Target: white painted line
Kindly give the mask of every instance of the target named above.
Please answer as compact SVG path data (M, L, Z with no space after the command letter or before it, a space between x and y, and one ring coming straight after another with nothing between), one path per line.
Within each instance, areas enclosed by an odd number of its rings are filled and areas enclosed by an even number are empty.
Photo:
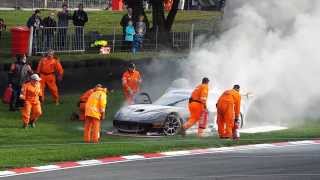
M44 166L32 167L32 168L39 170L46 170L59 169L60 167L56 165L48 165Z
M98 160L87 160L83 161L77 161L76 163L80 164L81 165L91 165L98 164L102 164L102 162Z
M254 145L250 145L250 147L261 148L265 148L276 147L274 145L270 144L258 144Z
M320 142L319 140L307 140L303 141L288 142L283 144L284 145L266 144L243 145L238 146L226 147L214 148L200 149L192 150L170 151L171 152L156 153L163 156L153 158L153 157L149 158L145 158L144 155L136 155L122 156L123 160L105 163L99 160L93 159L95 160L89 160L72 162L79 165L77 166L67 167L63 168L58 165L50 165L34 167L30 167L40 171L26 172L22 172L17 173L13 171L7 170L9 171L0 171L0 177L5 177L21 175L26 174L33 174L43 172L56 171L66 169L71 169L92 166L96 166L106 164L112 164L124 162L129 162L141 160L152 159L162 159L170 157L185 156L200 154L207 154L218 153L238 151L242 151L255 149L272 148L278 148L287 147L300 146L314 144L319 144Z
M5 176L17 174L16 172L10 171L0 171L0 177L3 176Z
M223 152L232 151L236 149L232 147L221 147L219 148L209 148L208 151L211 152Z
M299 145L312 144L317 144L313 141L307 140L303 141L301 141L289 142L289 144Z
M122 158L129 160L134 160L141 159L145 159L145 157L140 155L131 155L129 156L122 156Z
M187 155L191 154L191 151L171 151L169 152L159 153L166 156L174 156Z

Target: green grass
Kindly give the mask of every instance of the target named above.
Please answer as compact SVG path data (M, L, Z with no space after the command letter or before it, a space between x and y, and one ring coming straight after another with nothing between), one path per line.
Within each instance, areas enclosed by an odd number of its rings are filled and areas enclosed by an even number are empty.
M71 112L75 111L79 95L76 94L72 95L66 95L62 96L62 105L56 106L48 99L45 104L43 110L44 114L39 120L35 129L21 129L22 123L19 112L12 113L7 111L8 107L2 104L0 106L0 170L8 169L18 167L32 166L64 161L81 160L110 156L124 155L151 152L157 152L173 150L199 148L228 146L244 144L274 142L280 141L310 139L320 137L320 123L316 121L305 124L298 127L293 127L287 130L267 133L247 134L242 134L241 140L237 143L227 140L220 140L215 137L202 138L202 139L192 136L187 136L187 138L178 137L166 137L154 139L142 138L114 137L106 135L102 135L101 144L84 144L82 139L83 133L81 129L84 125L80 122L74 122L69 120ZM109 100L106 119L103 123L103 129L112 129L112 117L122 104L123 98L120 91L115 91L109 96Z

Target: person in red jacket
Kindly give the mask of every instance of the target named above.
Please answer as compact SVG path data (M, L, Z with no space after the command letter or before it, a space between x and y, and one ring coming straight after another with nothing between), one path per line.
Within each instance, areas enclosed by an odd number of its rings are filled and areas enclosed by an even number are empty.
M190 116L187 122L184 123L181 129L181 133L184 137L185 135L185 131L191 127L200 120L202 114L207 108L206 104L207 102L209 88L208 87L209 79L205 77L205 78L202 79L202 83L196 87L193 91L189 100L189 105ZM203 134L203 130L202 128L198 128L198 134L197 134L200 138Z
M42 101L44 101L44 94L46 86L48 86L49 90L51 93L53 97L54 101L56 105L59 105L59 97L58 88L56 82L56 75L57 73L57 78L60 82L61 81L63 76L64 71L62 66L58 58L54 56L54 52L53 50L49 50L47 56L42 58L38 64L37 71L38 75L39 73L42 80L41 81L41 86L43 97Z
M235 122L239 121L240 114L240 110L241 96L239 92L240 91L240 87L239 85L235 85L234 84L233 89L225 91L219 98L216 107L217 105L217 120L219 137L222 138L233 138L234 134L233 133Z
M125 97L128 104L132 104L133 102L134 97L140 90L140 84L142 83L142 79L139 71L136 70L136 67L134 63L130 63L128 67L128 70L123 74L122 79L123 92Z
M35 123L41 115L42 113L41 104L40 99L42 95L42 93L39 82L41 79L37 74L33 74L30 78L31 80L23 84L22 87L20 97L24 102L24 106L21 111L22 115L23 124L23 128L27 128L29 124L33 128L35 127Z

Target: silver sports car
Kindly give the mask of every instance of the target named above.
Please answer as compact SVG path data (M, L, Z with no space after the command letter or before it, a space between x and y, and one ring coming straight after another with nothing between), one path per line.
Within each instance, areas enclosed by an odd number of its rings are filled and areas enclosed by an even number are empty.
M138 134L155 133L162 135L171 136L176 135L184 122L186 122L189 116L188 103L189 98L192 92L192 89L172 89L163 94L159 99L152 103L149 95L145 93L141 93L138 97L137 104L127 106L120 109L115 115L113 122L114 127L118 132L127 133L134 133ZM209 112L209 118L208 127L212 130L216 130L216 109L215 105L218 98L218 94L209 91L209 95L207 104ZM242 103L241 108L241 126L243 126L244 122L245 103Z

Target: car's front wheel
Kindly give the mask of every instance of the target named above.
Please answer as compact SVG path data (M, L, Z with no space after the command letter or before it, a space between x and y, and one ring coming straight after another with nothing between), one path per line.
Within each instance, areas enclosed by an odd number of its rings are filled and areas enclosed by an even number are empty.
M166 119L164 123L163 129L163 133L167 136L173 136L177 134L179 133L177 132L179 132L182 125L181 121L179 116L175 114L169 114Z

